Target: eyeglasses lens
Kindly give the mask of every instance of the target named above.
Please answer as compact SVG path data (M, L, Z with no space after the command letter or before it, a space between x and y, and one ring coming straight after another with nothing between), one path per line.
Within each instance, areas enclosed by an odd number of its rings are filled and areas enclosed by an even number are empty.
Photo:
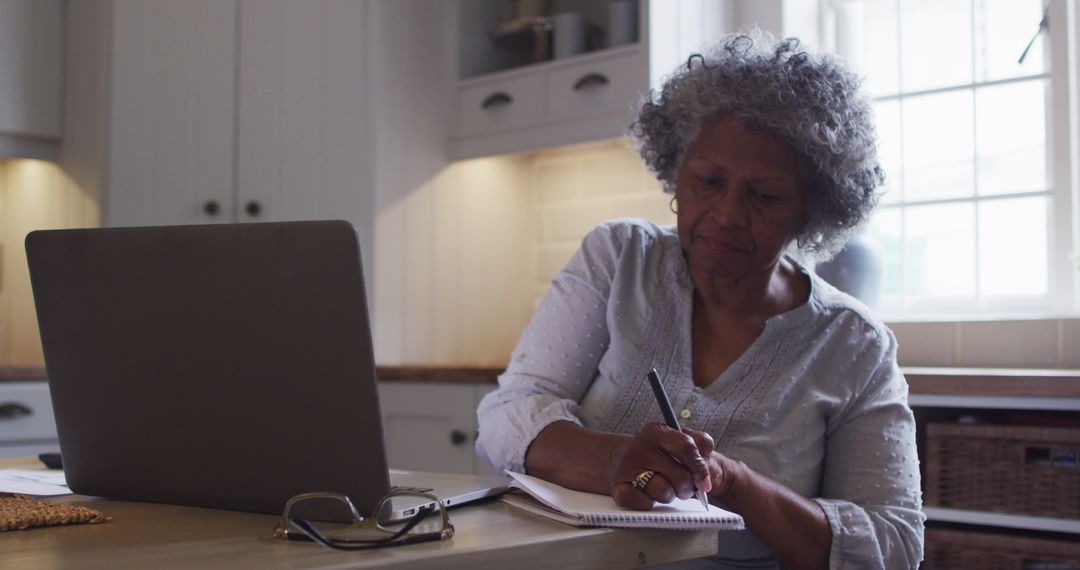
M380 531L372 525L358 525L356 518L345 501L335 497L310 497L296 502L292 505L288 517L296 519L303 519L307 521L318 531L326 537L337 540L377 540L385 537L385 532Z

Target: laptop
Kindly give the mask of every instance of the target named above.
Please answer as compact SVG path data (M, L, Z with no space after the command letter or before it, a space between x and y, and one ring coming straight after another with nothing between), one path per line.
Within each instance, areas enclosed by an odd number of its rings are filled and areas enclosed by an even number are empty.
M393 485L430 490L451 507L505 491L503 479L393 471L387 468L360 251L356 231L347 221L273 223L33 231L25 238L30 274L66 478L73 492L102 497L280 514L288 497L308 491L335 491L347 494L362 513L369 513ZM408 517L421 504L394 500L390 521Z

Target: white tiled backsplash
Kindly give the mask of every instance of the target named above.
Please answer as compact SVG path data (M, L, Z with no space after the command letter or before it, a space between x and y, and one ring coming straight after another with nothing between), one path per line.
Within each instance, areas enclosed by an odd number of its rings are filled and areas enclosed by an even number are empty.
M537 299L546 291L549 282L577 250L583 237L600 222L621 217L640 217L664 224L674 224L675 218L669 207L670 196L661 191L660 184L631 149L628 142L619 140L535 154L529 161L530 209L535 225L533 244L536 259L533 278Z
M61 168L54 163L36 160L11 159L0 161L0 366L41 366L43 361L24 247L24 239L29 230L36 229L92 226L97 224L97 201L77 186Z
M376 358L383 364L451 364L504 366L517 339L552 278L570 258L587 232L601 222L617 217L643 217L662 223L674 223L667 197L624 139L568 147L527 155L478 159L450 164L431 179L401 196L381 198L377 218L373 305Z
M938 322L914 322L888 323L898 339L900 364L910 366L1012 367L1031 368L1065 368L1080 369L1080 318L992 321Z
M380 213L378 281L375 310L383 315L376 325L376 348L381 361L389 363L454 363L504 366L520 332L550 281L572 255L587 232L602 221L619 217L642 217L661 223L675 223L668 199L625 140L617 140L545 151L525 156L489 158L452 164L430 182L412 193L387 213ZM1080 368L1080 319L1040 319L973 322L899 322L890 324L899 339L899 360L903 366L944 366ZM452 254L453 264L442 258Z
M366 264L374 269L368 284L379 363L504 365L521 331L551 279L574 253L582 237L599 222L618 217L643 217L661 223L674 223L667 196L624 140L618 140L564 148L523 156L489 158L451 164L426 183L381 202L376 224L376 248ZM54 165L33 161L9 161L0 165L0 366L40 366L41 355L21 240L30 228L95 225L98 205ZM918 366L974 366L1080 368L1080 318L995 321L890 323L899 341L900 364Z
M670 196L662 193L658 182L624 140L537 154L530 159L530 186L532 217L537 226L534 244L536 255L534 287L537 301L546 290L549 282L576 250L582 237L595 225L605 220L623 216L641 217L665 224L675 224L675 217L669 208ZM1045 368L1080 368L1080 319L1033 319L1027 320L949 322L915 322L889 323L899 340L899 360L902 365L919 366L1020 367Z

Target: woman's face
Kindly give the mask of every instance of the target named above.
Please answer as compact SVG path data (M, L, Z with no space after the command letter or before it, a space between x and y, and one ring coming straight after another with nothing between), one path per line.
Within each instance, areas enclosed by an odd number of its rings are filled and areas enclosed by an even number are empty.
M703 124L696 138L689 146L676 176L677 222L680 244L688 254L688 260L692 273L703 272L708 276L737 278L768 270L775 266L785 249L796 236L803 224L803 191L796 154L788 145L770 134L746 129L737 119L722 117Z

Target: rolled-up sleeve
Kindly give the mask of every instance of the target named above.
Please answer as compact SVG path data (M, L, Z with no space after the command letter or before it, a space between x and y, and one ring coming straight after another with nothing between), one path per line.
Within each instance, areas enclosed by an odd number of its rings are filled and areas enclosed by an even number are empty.
M583 241L582 246L567 265L554 279L514 349L507 370L499 378L499 388L484 397L478 408L479 435L476 446L477 454L496 468L524 472L525 455L529 445L546 426L557 421L570 421L580 425L579 404L596 375L599 361L610 343L606 315L611 282L620 248L618 232L622 226L604 224L593 230Z
M862 353L873 373L864 388L830 424L827 435L822 497L816 500L824 510L832 531L831 569L884 569L917 568L923 556L923 533L925 517L921 509L920 475L916 450L914 417L907 403L907 383L895 362L895 338L887 331L875 345Z

